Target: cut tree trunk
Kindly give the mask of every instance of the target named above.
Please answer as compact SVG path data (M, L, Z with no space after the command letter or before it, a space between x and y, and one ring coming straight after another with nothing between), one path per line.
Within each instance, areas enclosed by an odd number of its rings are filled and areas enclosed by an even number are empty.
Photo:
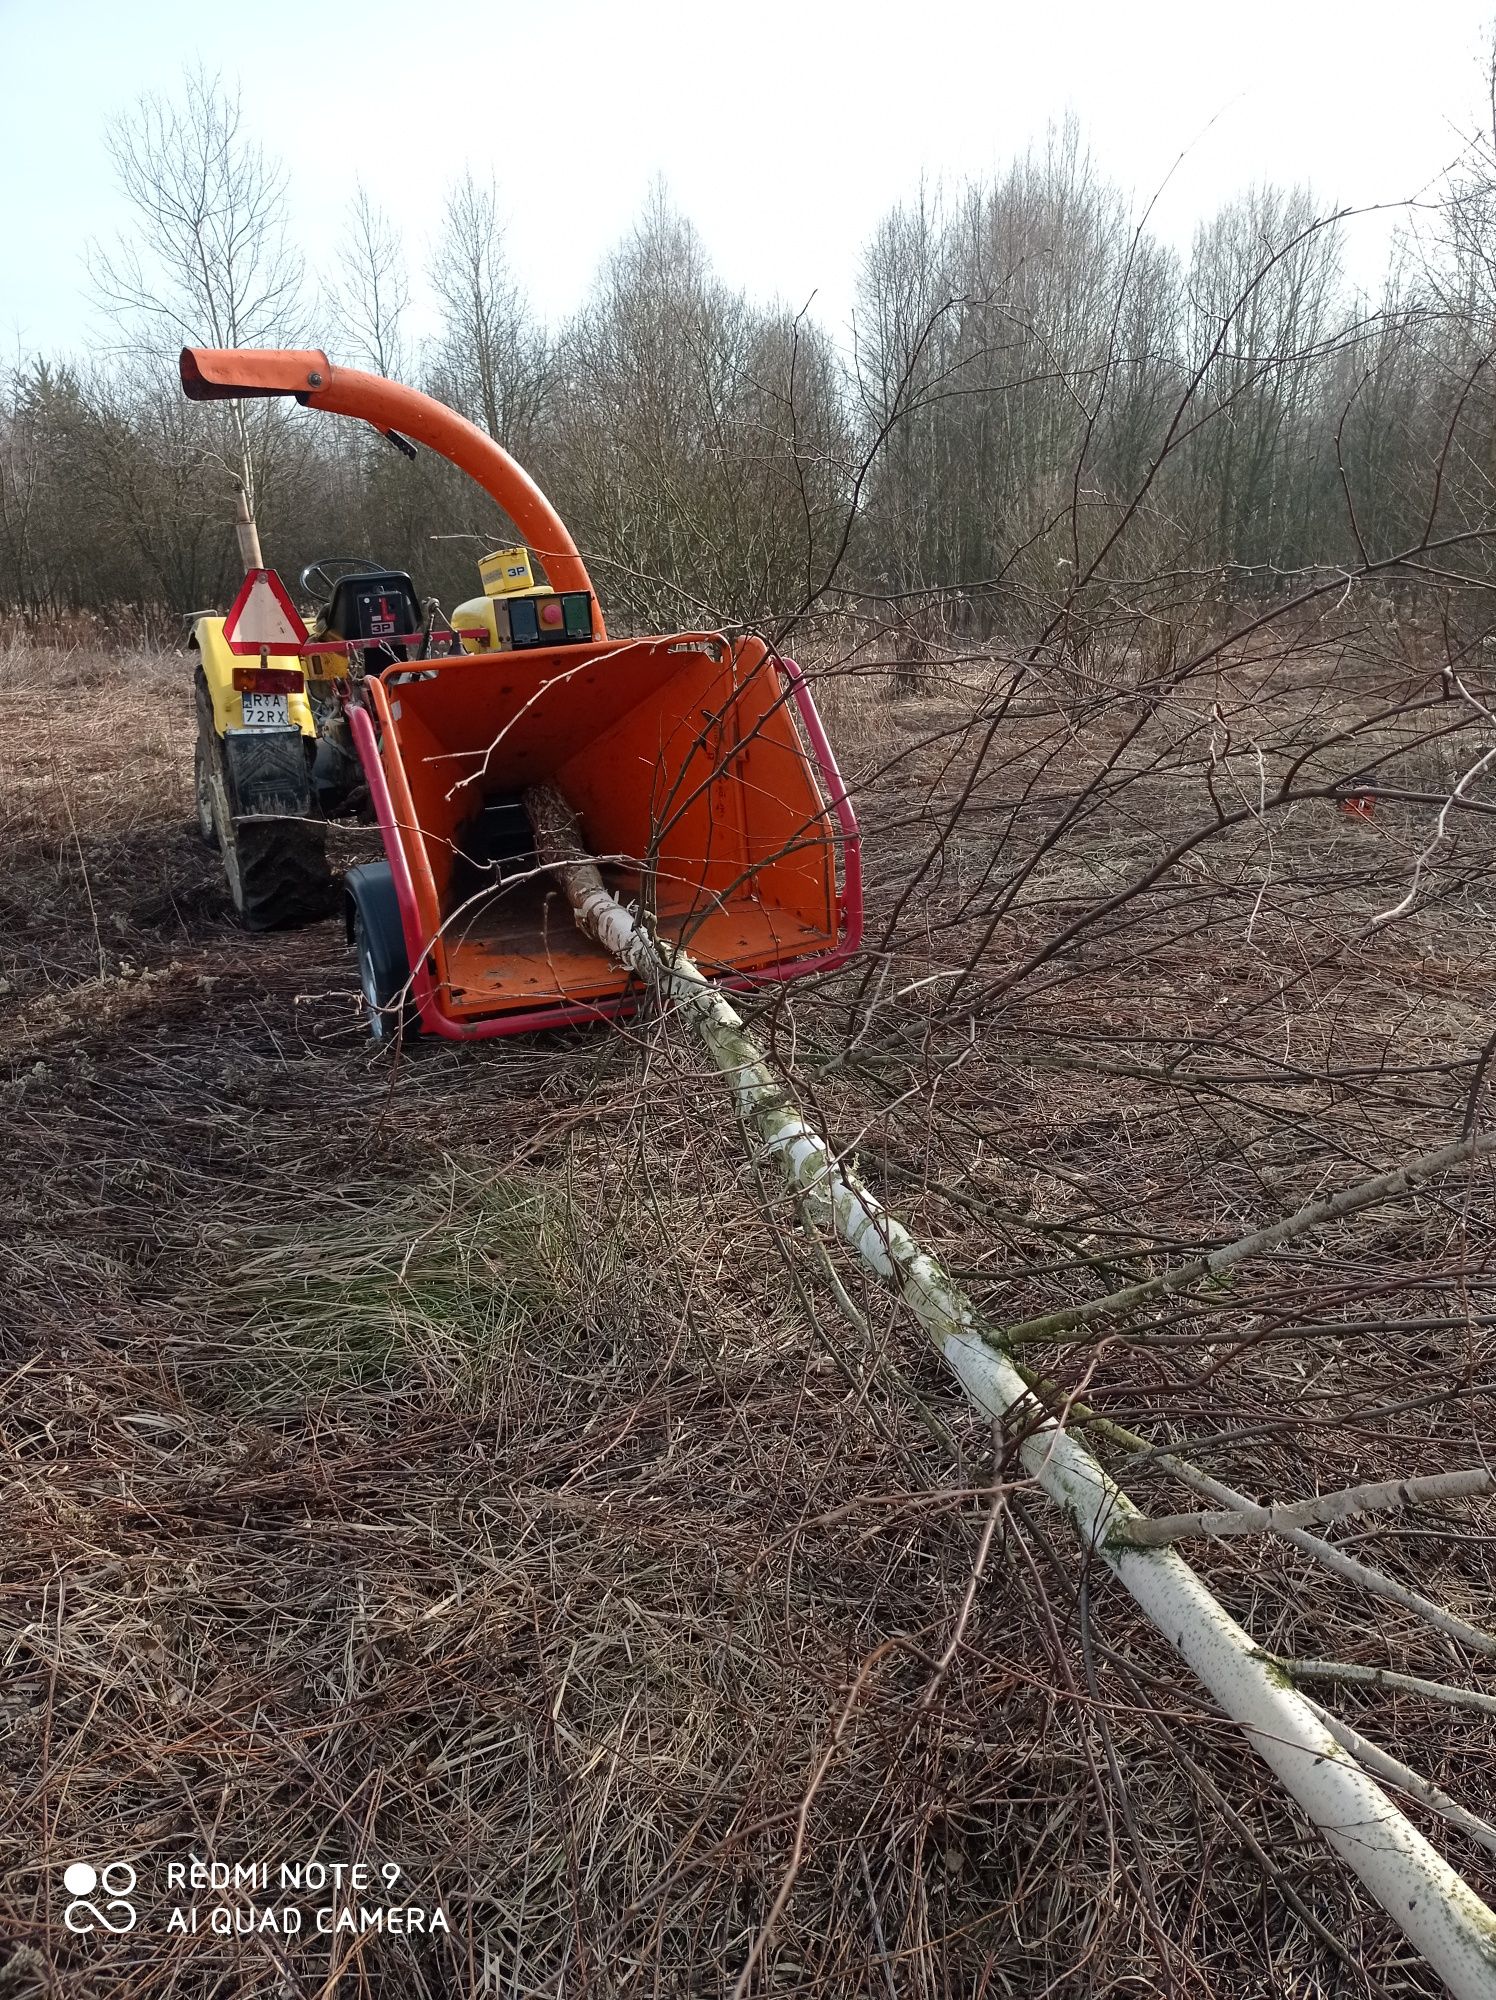
M583 932L662 995L676 1001L722 1072L743 1127L813 1218L830 1227L900 1296L977 1409L1017 1440L1022 1467L1066 1517L1085 1548L1117 1576L1165 1639L1183 1657L1340 1856L1461 2000L1496 2000L1496 1915L1388 1798L1276 1664L1267 1658L1174 1548L1140 1549L1113 1531L1146 1518L1082 1442L1046 1413L1003 1350L1000 1331L983 1327L969 1299L808 1124L729 1004L681 949L661 946L609 892L582 843L576 815L553 787L538 787L525 794L540 859L559 880Z

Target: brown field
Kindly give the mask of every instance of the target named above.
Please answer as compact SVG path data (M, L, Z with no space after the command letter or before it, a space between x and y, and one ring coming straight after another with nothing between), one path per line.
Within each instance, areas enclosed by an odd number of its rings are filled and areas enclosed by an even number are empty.
M844 1271L866 1326L851 1332L795 1219L746 1166L716 1085L659 1020L538 1042L370 1053L339 923L263 938L236 929L214 857L191 829L191 684L182 658L13 648L0 659L0 1192L4 1493L0 1995L183 1999L727 1994L790 1868L795 1884L749 1988L778 1996L1427 1995L1439 1986L1043 1499L994 1475L993 1444L889 1305ZM1364 826L1319 797L1193 851L1161 886L995 991L1208 811L1211 782L1235 803L1295 750L1359 725L1324 768L1339 777L1394 749L1404 791L1448 791L1448 748L1406 715L1373 724L1394 670L1341 651L1235 665L1126 742L1137 705L1064 690L1002 718L998 755L968 790L975 747L1010 682L1000 662L956 661L898 700L880 667L832 678L825 703L869 832L870 952L837 983L777 1000L760 1025L838 1141L992 1314L1010 1320L1092 1294L1448 1136L1481 1098L1496 965L1489 818L1463 815L1407 922L1366 929L1406 888L1430 811L1391 800ZM1492 1185L1487 1168L1288 1248L1218 1296L1052 1362L1092 1405L1196 1455L1259 1496L1476 1463L1493 1436ZM1389 1665L1496 1692L1496 1676L1399 1610L1359 1597L1283 1544L1192 1545L1227 1607L1274 1651ZM168 1933L167 1860L394 1865L390 1902L444 1908L442 1935ZM1381 1690L1344 1690L1340 1711L1478 1811L1496 1795L1496 1718ZM1347 1526L1338 1539L1468 1617L1491 1620L1489 1507ZM140 1873L136 1930L104 1941L62 1927L61 1865L119 1856ZM1447 1828L1438 1842L1478 1889L1496 1896L1493 1856ZM1182 1492L1146 1466L1129 1482L1142 1503L1178 1509ZM1120 779L1043 845L1110 757Z

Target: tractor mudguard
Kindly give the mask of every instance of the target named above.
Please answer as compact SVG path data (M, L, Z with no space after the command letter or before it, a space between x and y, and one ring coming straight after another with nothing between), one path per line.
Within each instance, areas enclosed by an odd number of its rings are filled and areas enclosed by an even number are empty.
M224 619L218 615L199 618L194 626L193 643L200 657L201 668L212 703L214 729L220 737L243 724L242 696L233 683L234 668L254 665L254 659L233 655L223 638ZM303 675L303 688L288 695L288 720L305 737L316 738L315 719L306 694ZM296 660L276 660L277 668L300 667Z
M304 734L293 726L279 727L231 728L222 741L231 807L234 815L272 815L306 819L315 815L311 768Z

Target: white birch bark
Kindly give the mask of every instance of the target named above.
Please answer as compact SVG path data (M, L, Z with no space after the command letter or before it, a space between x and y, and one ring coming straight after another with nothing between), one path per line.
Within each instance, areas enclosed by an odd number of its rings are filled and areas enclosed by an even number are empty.
M1123 1539L1138 1547L1163 1547L1188 1538L1200 1536L1221 1537L1273 1533L1322 1525L1377 1511L1389 1511L1465 1498L1484 1497L1496 1490L1496 1475L1479 1467L1407 1479L1364 1483L1297 1502L1280 1502L1222 1511L1203 1510L1153 1518L1118 1529Z
M1174 1549L1133 1548L1114 1529L1145 1518L1086 1447L1048 1415L952 1280L806 1122L747 1033L741 1018L682 950L660 947L610 893L582 847L575 817L558 792L538 787L526 795L541 859L562 883L581 930L640 978L681 1005L726 1081L740 1119L791 1190L901 1296L976 1407L1022 1439L1017 1451L1025 1470L1068 1519L1081 1542L1116 1575L1159 1631L1195 1672L1322 1833L1460 2000L1496 2000L1496 1917L1346 1750L1279 1666L1268 1660Z

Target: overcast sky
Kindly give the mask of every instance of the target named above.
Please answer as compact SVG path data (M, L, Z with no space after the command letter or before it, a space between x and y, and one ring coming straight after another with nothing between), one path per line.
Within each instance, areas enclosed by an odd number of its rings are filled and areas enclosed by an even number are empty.
M723 277L798 306L816 292L816 311L838 329L847 318L859 247L882 212L920 180L990 174L1073 110L1098 160L1141 208L1167 180L1155 217L1160 233L1185 248L1195 222L1252 179L1308 180L1326 205L1400 202L1425 190L1456 152L1481 96L1480 61L1493 0L1434 0L1413 14L1384 0L1068 0L983 4L978 0L701 0L538 0L523 9L508 0L257 0L252 8L190 0L0 0L0 177L5 223L0 272L0 338L4 351L87 351L95 326L82 255L88 237L118 226L101 128L143 90L173 91L187 61L241 80L252 129L291 166L295 229L313 260L332 245L357 173L398 223L415 276L427 260L445 186L466 162L495 169L510 218L510 253L541 311L556 319L577 302L606 247L626 228L656 174L697 225ZM1384 253L1387 224L1375 223L1350 245L1354 270L1369 280Z

